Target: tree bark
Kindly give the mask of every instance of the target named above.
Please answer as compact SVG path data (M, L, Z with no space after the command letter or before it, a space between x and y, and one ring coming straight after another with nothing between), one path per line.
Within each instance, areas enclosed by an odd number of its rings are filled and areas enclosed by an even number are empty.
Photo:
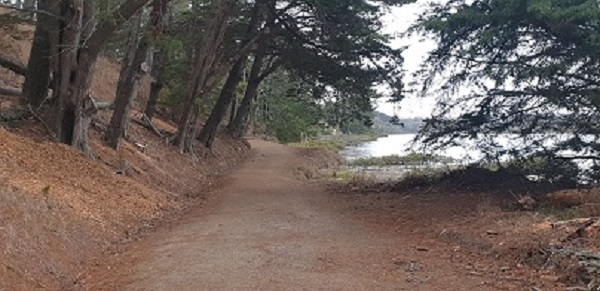
M264 65L264 61L266 57L266 41L261 41L256 55L255 56L248 81L243 98L233 120L229 124L227 130L230 135L236 139L240 139L244 136L252 106L257 94L258 89L262 80L268 76L269 72L265 72L265 75L260 75ZM274 67L267 70L274 71Z
M277 61L269 65L263 69L267 55L269 39L269 35L266 35L259 40L256 52L244 94L239 106L234 116L228 125L227 132L234 138L239 139L243 138L248 125L254 100L256 99L258 89L262 81L277 69L281 64ZM274 13L275 7L275 1L266 1L266 4L271 7L266 9L268 11L267 30L274 23L275 17Z
M207 148L212 148L219 126L227 112L228 108L235 97L235 91L242 78L243 70L246 64L246 56L238 60L231 70L227 80L221 91L220 95L208 119L202 128L198 136L199 141Z
M236 114L238 105L238 99L234 97L231 103L229 114L229 120L228 124L232 124Z
M52 119L51 126L57 139L64 143L70 144L88 155L92 155L88 142L88 132L92 117L98 110L97 105L88 93L92 78L95 64L102 45L118 26L127 20L149 0L130 0L122 4L113 14L113 19L101 22L97 26L91 25L95 21L92 1L82 0L56 0L48 9L52 14L62 16L58 18L53 18L48 29L51 46L50 52L53 76L53 102L50 110Z
M164 87L164 84L162 78L162 72L157 74L151 84L150 91L147 103L144 111L144 115L151 121L153 117L156 110L156 105L158 104L158 100L160 96L160 93ZM157 65L156 63L161 61L159 56L156 57L159 57L155 59L155 66ZM161 68L157 70L163 70Z
M34 108L38 108L43 104L47 97L48 93L48 87L50 83L50 42L48 28L51 24L50 16L39 13L37 17L36 27L35 31L29 59L25 74L25 81L23 87L23 92L24 102L29 104ZM38 0L38 10L48 11L48 0Z
M245 50L257 40L259 27L263 21L264 3L266 1L256 1L253 8L252 15L247 27L246 32L247 37L242 43L240 47L241 54L238 56L236 61L229 73L227 80L222 89L219 97L209 117L199 133L197 135L197 128L194 132L193 137L197 137L200 142L207 148L211 149L215 139L219 126L224 118L231 103L235 96L236 90L242 78L243 71L247 63L249 51Z
M193 133L196 119L198 113L193 110L198 108L196 103L198 98L201 98L205 91L205 86L209 77L209 73L214 65L218 48L222 43L227 26L227 22L232 6L229 0L221 0L216 5L216 14L210 22L205 33L201 47L197 50L191 70L192 72L191 77L186 88L186 99L184 103L184 110L178 126L178 137L176 141L178 147L181 152L190 152L192 143L194 139Z
M167 53L163 51L156 51L153 47L149 49L153 55L154 60L151 73L154 78L151 83L149 96L145 107L144 114L150 123L153 118L161 91L164 87L164 76L168 59ZM153 5L153 10L151 14L151 26L153 38L155 39L167 30L169 25L169 17L167 17L170 0L154 0Z
M244 135L246 130L252 106L257 94L257 90L259 86L259 82L254 79L250 79L246 88L244 96L241 102L236 114L233 119L229 124L227 129L229 134L233 137L237 139L241 139Z
M108 145L117 150L119 142L124 135L126 130L131 105L137 94L140 80L143 74L142 65L147 58L149 45L148 40L145 36L141 36L141 13L138 13L135 22L135 26L129 38L128 51L123 61L120 75L117 87L117 91L115 101L115 108L107 131L105 137Z

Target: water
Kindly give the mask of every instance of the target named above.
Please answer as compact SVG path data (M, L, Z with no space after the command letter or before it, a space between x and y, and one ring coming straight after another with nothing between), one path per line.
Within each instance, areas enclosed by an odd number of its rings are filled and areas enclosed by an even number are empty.
M427 165L427 167L447 167L452 168L460 165L464 165L481 160L484 156L475 140L467 142L465 147L453 147L438 151L432 152L424 152L418 145L413 143L416 134L398 134L380 138L375 141L347 147L339 153L349 162L362 158L380 157L394 155L406 155L412 152L440 155L453 158L457 162L449 165ZM353 171L360 172L371 177L385 179L401 177L408 172L416 168L413 166L388 166L384 167L347 167ZM502 147L511 148L517 148L523 145L523 139L515 135L506 134L497 136L494 140ZM571 136L568 134L553 134L551 139L544 142L544 147L549 147L559 141L563 141ZM575 162L583 170L590 169L593 165L592 161L579 160ZM584 152L578 153L568 151L564 151L559 153L564 156L584 155L589 153ZM598 140L598 136L586 136L585 138L591 141ZM507 156L502 156L499 160L506 161L511 158Z
M374 141L348 147L339 153L349 162L361 158L380 157L394 155L405 155L414 152L421 152L416 144L412 143L417 134L397 134L379 138ZM422 166L414 165L410 166L400 165L395 166L352 166L346 168L349 170L371 178L377 180L384 180L397 179L405 175L411 171L425 167L448 167L451 165L434 165ZM435 153L442 155L451 157L457 160L464 160L468 159L469 155L468 151L462 148L456 147Z
M417 145L413 144L413 141L417 134L397 134L380 138L375 141L347 147L340 153L346 160L351 161L362 158L380 157L394 155L405 155L414 152L421 152ZM473 160L481 157L481 153L463 148L459 147L453 147L442 151L436 152L436 154L450 157L456 160Z

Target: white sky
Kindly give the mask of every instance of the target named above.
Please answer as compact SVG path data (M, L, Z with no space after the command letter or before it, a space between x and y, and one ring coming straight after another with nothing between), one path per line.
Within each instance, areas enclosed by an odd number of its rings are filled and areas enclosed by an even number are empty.
M400 118L427 117L431 116L435 103L435 98L431 97L424 98L419 96L415 93L408 93L406 98L400 104L391 104L384 101L383 99L379 101L377 110L390 115L396 114ZM405 62L404 66L406 71L405 84L409 84L414 80L411 75L417 70L426 57L429 51L435 48L435 42L431 40L424 41L419 37L409 37L407 38L399 38L391 44L396 48L408 46L407 50L404 53ZM394 34L404 32L418 19L418 15L424 11L424 6L428 1L421 0L416 3L392 9L391 13L384 18L384 33ZM408 86L407 89L413 89Z

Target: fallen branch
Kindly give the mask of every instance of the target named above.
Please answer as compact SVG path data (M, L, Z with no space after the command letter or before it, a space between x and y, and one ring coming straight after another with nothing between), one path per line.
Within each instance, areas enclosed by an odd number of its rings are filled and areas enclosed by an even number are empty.
M20 97L22 96L22 92L21 90L17 88L7 87L1 87L0 85L0 95L3 95L15 97Z
M152 131L156 134L161 138L165 138L164 134L157 128L156 128L148 117L144 114L140 120L134 119L132 120L136 123Z
M114 109L115 105L114 102L96 102L96 107L99 111L104 110L110 110Z
M580 238L584 237L587 231L587 229L595 225L600 221L599 218L590 218L590 219L584 222L582 226L578 227L576 231L572 233L563 240L564 241L569 241Z
M14 58L4 54L0 53L0 66L4 67L12 71L17 74L25 76L28 68L22 63L18 60Z

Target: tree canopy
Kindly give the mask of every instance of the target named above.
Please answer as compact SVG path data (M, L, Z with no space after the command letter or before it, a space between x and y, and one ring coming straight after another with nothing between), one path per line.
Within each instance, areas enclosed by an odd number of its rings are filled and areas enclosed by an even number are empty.
M54 6L50 0L38 0L37 9L28 8L35 14L36 32L23 93L24 99L44 117L57 141L70 144L93 156L88 145L88 128L98 110L114 110L105 138L111 147L117 148L120 140L126 133L130 110L145 74L151 74L153 81L143 123L149 126L157 104L166 105L172 119L178 123L178 133L168 139L185 152L190 152L197 139L207 148L211 147L227 113L231 116L228 131L234 137L240 137L250 118L263 81L276 71L287 75L307 91L300 94L287 94L271 99L278 102L288 97L291 103L277 108L313 108L297 104L323 105L325 100L335 108L342 108L335 118L344 123L359 122L370 124L366 112L372 111L372 100L376 97L375 88L386 87L392 99L401 100L403 95L402 50L391 47L392 36L383 33L381 17L393 6L414 2L414 0L296 0L288 1L266 0L247 1L243 0L119 0L101 1L61 0ZM88 90L94 77L93 68L100 53L121 60L122 70L114 106L99 106ZM326 124L325 116L316 123ZM61 51L66 45L75 49ZM160 94L164 87L167 93Z
M434 116L423 129L420 139L428 145L447 146L467 140L477 140L491 152L516 156L542 155L562 159L600 159L600 149L598 135L600 111L599 65L600 56L600 8L596 0L451 0L443 4L432 4L412 30L436 38L438 46L428 58L420 74L423 78L424 93L438 95L438 105ZM509 150L500 148L493 138L503 134L511 134L522 142Z

